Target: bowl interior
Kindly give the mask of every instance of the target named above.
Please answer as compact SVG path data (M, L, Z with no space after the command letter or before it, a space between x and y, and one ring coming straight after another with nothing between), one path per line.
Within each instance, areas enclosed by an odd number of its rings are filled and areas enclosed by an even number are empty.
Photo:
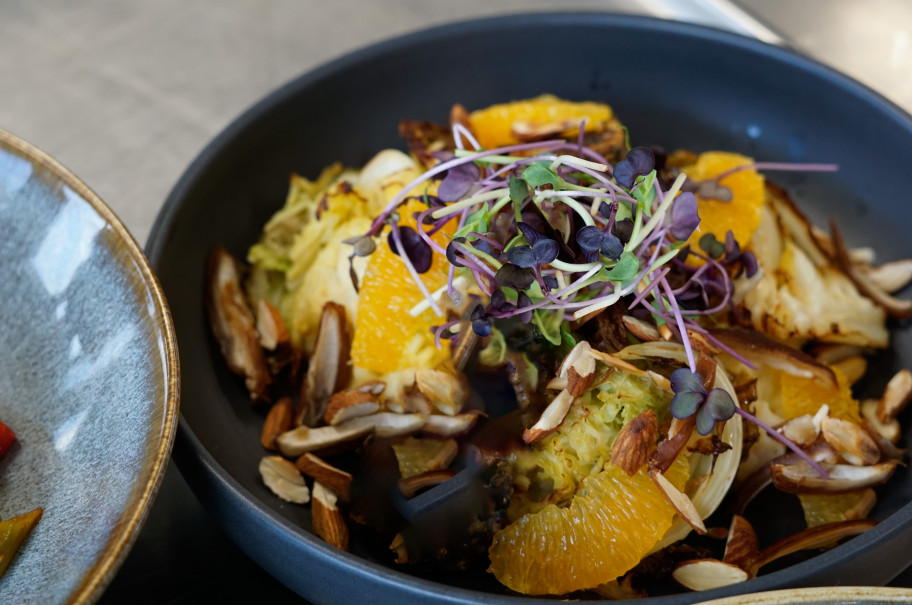
M105 206L71 174L35 149L0 131L0 223L5 231L0 241L0 259L4 280L0 311L5 327L0 332L0 419L16 432L19 440L0 462L0 519L43 507L43 517L0 583L4 602L84 603L96 598L126 553L152 499L172 444L177 412L176 357L171 326L158 287L138 247Z
M884 261L909 254L904 234L912 220L912 205L904 202L908 183L898 164L912 143L912 127L907 116L860 85L788 52L722 32L648 19L601 15L565 14L501 18L450 26L378 45L307 74L266 98L220 135L202 154L175 187L153 231L148 251L172 305L184 369L183 412L191 445L177 459L182 469L200 464L192 458L207 457L206 472L218 474L226 494L271 525L295 534L293 557L318 556L329 568L363 578L371 574L394 579L421 595L443 590L328 551L310 536L310 509L281 503L259 481L255 465L263 453L258 442L263 413L250 407L240 381L226 370L210 333L202 302L205 262L212 247L224 245L242 258L266 220L283 202L290 173L312 177L332 161L358 167L384 147L405 148L396 128L402 118L444 121L456 101L470 109L547 92L575 100L593 99L608 102L629 129L633 143L696 150L729 149L768 161L835 162L843 168L836 174L775 174L770 177L786 187L819 225L833 215L852 245L873 244ZM903 508L912 496L909 470L901 469L882 493L874 516L892 522L825 555L753 582L747 588L725 589L713 594L838 580L820 571L839 569L862 545L875 550L887 540L887 527L908 528L912 511ZM912 335L900 331L869 377L871 385L881 385L898 367L912 365ZM303 595L334 601L330 592L284 574L264 545L257 546L258 560ZM435 581L502 593L484 574L469 579L437 575ZM886 582L909 562L907 558L888 569L874 565L855 565L872 582ZM352 544L356 555L374 558L386 548L362 537ZM687 595L673 598L677 603L697 598Z

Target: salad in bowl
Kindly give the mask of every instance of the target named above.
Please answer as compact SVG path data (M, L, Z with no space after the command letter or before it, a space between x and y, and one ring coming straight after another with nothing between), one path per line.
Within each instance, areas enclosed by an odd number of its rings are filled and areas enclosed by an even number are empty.
M912 316L912 304L892 296L912 278L909 260L877 265L872 249L848 249L835 223L823 232L765 175L777 171L835 171L835 165L769 163L725 151L693 152L630 145L631 135L609 105L543 96L474 110L454 105L448 126L405 119L399 126L410 151L382 150L360 170L333 164L312 180L293 174L286 204L268 221L242 261L220 246L210 255L206 299L212 330L227 361L263 412L261 479L278 498L312 508L313 528L328 543L347 550L351 531L369 531L388 545L391 564L458 570L485 569L508 589L526 595L646 596L665 580L696 591L744 581L793 551L824 548L871 528L876 491L903 461L897 416L912 396L912 374L903 369L884 385L881 398L858 400L851 387L866 373L868 355L889 345L888 319ZM759 539L747 511L752 500L767 489L795 495L807 528L769 543Z

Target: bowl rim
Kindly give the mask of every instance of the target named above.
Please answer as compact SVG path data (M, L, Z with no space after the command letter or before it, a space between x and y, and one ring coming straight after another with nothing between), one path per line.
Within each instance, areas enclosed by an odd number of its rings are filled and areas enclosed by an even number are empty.
M751 53L771 62L787 65L821 79L863 101L874 111L904 127L912 135L912 116L886 97L845 74L788 46L778 46L744 35L708 26L653 17L600 11L572 11L510 13L441 24L396 36L347 52L296 76L264 95L238 115L205 146L189 165L170 191L150 231L145 251L156 269L167 244L166 235L188 191L228 144L247 128L278 106L323 80L360 62L422 44L436 38L545 24L563 26L623 28L653 33L676 35ZM550 603L532 596L502 595L471 590L420 578L334 548L272 510L245 488L220 465L195 434L187 421L181 416L178 440L186 445L175 452L175 461L195 474L203 469L210 475L206 482L223 494L231 494L244 506L252 509L289 541L306 544L321 562L348 567L360 576L369 578L375 585L405 590L400 594L418 597L432 596L455 603ZM901 520L912 518L912 502L899 509L872 529L852 539L852 552L841 545L804 561L750 580L750 593L734 585L700 593L683 593L691 598L677 600L668 597L646 598L643 605L681 603L779 589L788 582L788 576L801 576L811 585L812 569L846 562L869 553L875 545L900 539ZM191 483L194 492L200 499L199 486Z
M96 601L113 578L138 536L161 484L176 435L179 413L180 379L176 335L171 315L161 286L146 257L132 235L108 205L89 187L71 171L44 151L8 131L0 129L0 144L48 171L77 194L111 227L123 249L134 266L154 305L157 327L164 344L164 406L161 429L148 475L135 482L143 488L109 537L106 546L68 598L67 605L84 605Z

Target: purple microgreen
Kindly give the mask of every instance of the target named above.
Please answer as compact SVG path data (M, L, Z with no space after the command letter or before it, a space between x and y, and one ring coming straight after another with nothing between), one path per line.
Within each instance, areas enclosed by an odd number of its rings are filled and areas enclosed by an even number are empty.
M343 240L342 242L353 246L353 254L356 256L363 257L368 256L374 252L376 248L376 242L372 237L365 235L361 235Z
M534 311L530 308L532 304L531 299L523 292L519 292L516 307L519 309L526 309L515 315L524 323L529 323L532 319Z
M521 267L511 263L506 263L495 273L495 282L502 287L509 287L517 291L527 290L535 280L533 269Z
M713 419L717 421L722 421L730 419L734 414L735 403L729 393L723 389L719 388L713 388L707 395L704 405ZM707 433L700 433L705 435Z
M699 225L701 220L698 214L698 204L697 199L691 192L682 192L673 202L670 214L671 228L669 232L672 237L679 241L686 241Z
M398 228L399 236L402 247L418 275L426 272L430 269L433 258L433 252L430 247L420 236L415 230L407 226L393 226L388 236L388 245L393 253L399 256L398 248L396 245L394 232Z
M534 163L526 167L522 173L521 177L531 188L536 189L542 188L549 189L565 188L565 182L543 163Z
M532 246L542 239L546 238L546 236L539 232L526 222L517 222L516 227L526 240L529 245Z
M620 240L625 245L629 242L632 235L635 222L631 219L625 218L615 222L611 230L612 234Z
M698 433L703 436L709 435L712 431L715 425L715 420L707 405L705 403L700 406L696 413L696 419L695 428Z
M714 388L708 394L703 385L703 379L698 373L686 368L681 368L674 371L669 379L674 393L670 406L670 412L675 418L684 419L696 414L696 428L698 433L705 436L711 432L717 421L724 421L729 419L734 415L736 406L734 401L728 392L719 388Z
M545 275L542 280L545 285L547 289L552 291L557 289L559 287L559 283L556 277L549 275Z
M390 225L391 229L390 233L392 240L390 243L392 251L398 255L401 259L403 264L427 302L428 305L438 317L442 317L444 314L422 280L418 271L414 265L404 244L400 229L398 224L394 223ZM420 238L417 234L413 232L416 241L421 244L414 248L422 251L422 247L426 248L427 254L432 255L432 251ZM428 262L428 269L430 266L430 262Z
M474 308L470 316L472 323L473 330L478 336L485 337L489 336L491 334L493 326L490 318L483 305L479 303Z
M515 306L507 300L505 293L501 289L493 290L487 310L487 313L505 313L511 311Z
M702 377L696 372L691 371L686 368L681 368L674 371L671 375L669 379L673 392L677 393L684 392L693 392L705 395L706 393L703 383ZM681 418L686 418L689 414L682 416L675 416Z
M446 175L441 182L438 188L437 195L442 201L448 203L457 201L466 196L472 187L480 179L480 174L478 166L473 163L466 163L454 167L448 170Z
M675 418L682 419L686 419L695 413L705 398L705 394L696 392L678 392L673 398L670 407L670 412Z
M536 267L535 255L531 246L521 245L523 246L516 246L508 250L506 253L508 260L515 265L525 268Z
M466 239L463 237L457 237L450 241L446 249L446 257L448 261L452 266L461 268L465 266L459 262L457 244L466 244Z
M628 152L624 160L615 165L614 170L614 177L618 184L628 190L633 188L637 178L648 175L655 167L655 159L652 151L645 147L635 147Z
M544 238L535 242L532 246L532 250L534 255L534 259L537 266L550 263L557 258L559 251L559 247L556 241L548 238Z
M608 231L604 231L596 226L585 226L577 232L576 236L577 242L585 253L599 252L611 260L619 260L624 249L624 246L620 239ZM595 260L594 258L586 261L591 262Z
M699 239L699 246L710 258L719 259L725 252L725 245L718 240L713 233L706 233Z

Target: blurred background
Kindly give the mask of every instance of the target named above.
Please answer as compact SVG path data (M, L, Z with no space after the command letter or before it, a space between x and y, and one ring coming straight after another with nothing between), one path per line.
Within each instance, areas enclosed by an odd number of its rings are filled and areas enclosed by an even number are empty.
M912 110L912 2L905 0L462 0L453 3L440 0L167 0L123 2L119 0L2 0L0 10L0 127L25 139L63 162L102 197L142 245L171 187L200 150L237 115L267 93L296 76L341 54L386 38L425 27L468 18L529 11L588 10L642 14L718 27L795 49L860 80L907 110ZM100 603L190 603L255 599L275 603L302 603L237 550L210 521L173 465L137 544ZM896 580L896 585L912 586L912 575L908 572Z

